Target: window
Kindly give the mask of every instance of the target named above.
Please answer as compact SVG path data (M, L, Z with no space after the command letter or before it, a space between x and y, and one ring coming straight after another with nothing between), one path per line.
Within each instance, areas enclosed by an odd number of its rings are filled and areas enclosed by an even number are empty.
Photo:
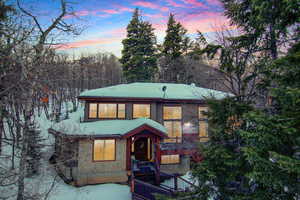
M198 109L199 115L199 119L207 119L207 115L205 115L205 112L209 111L208 110L208 108L206 107L199 107L199 111Z
M150 104L133 104L133 118L150 118Z
M173 119L181 119L181 107L177 106L175 107L174 105L173 107L169 106L164 106L163 108L164 120Z
M102 104L102 103L98 105L99 107L98 112L99 110L98 114L99 118L116 118L117 114L117 104Z
M180 156L177 154L173 155L162 155L161 158L161 164L176 164L180 163Z
M163 113L164 125L166 128L168 133L169 139L165 139L164 142L170 143L181 142L182 132L182 124L181 120L182 116L182 111L180 106L164 106L163 109Z
M164 125L166 128L168 133L168 137L169 135L170 139L165 139L164 142L171 143L175 143L176 141L181 142L182 132L182 130L181 121L166 121L165 120Z
M121 119L125 119L125 104L118 104L118 118Z
M115 139L107 139L103 140L94 140L94 142L93 157L94 161L114 161L115 159Z
M89 118L112 119L125 119L125 104L104 103L90 103L89 106Z
M198 111L199 113L199 138L200 142L207 142L209 140L208 133L208 124L207 117L204 113L208 111L208 108L206 107L199 107Z
M97 104L95 103L90 103L89 106L89 118L97 118Z

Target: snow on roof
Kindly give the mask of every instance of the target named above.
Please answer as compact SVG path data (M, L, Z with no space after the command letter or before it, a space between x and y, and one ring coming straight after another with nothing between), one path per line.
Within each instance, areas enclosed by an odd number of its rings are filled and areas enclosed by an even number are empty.
M108 87L90 90L82 92L79 97L102 97L135 98L148 98L167 99L198 100L202 100L209 97L213 97L217 99L221 99L232 95L229 93L223 92L206 88L196 87L195 84L188 85L186 84L164 83L141 83L137 82L137 83L126 84L122 84ZM165 93L163 90L164 85L166 88Z
M150 119L144 118L139 118L132 120L103 120L91 122L84 122L80 123L71 119L62 121L52 126L54 130L70 136L80 136L84 135L95 136L120 135L123 135L145 124L157 130L167 134L167 131L165 127L157 122Z

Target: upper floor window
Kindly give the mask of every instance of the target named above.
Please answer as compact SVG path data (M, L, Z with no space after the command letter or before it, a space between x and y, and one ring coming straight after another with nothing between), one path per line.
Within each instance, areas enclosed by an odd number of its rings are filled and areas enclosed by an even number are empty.
M89 118L97 118L97 103L90 103L89 106Z
M124 119L125 117L125 104L104 103L90 103L89 106L89 118L93 118L108 119L113 119L117 118L120 119Z
M206 107L199 107L198 110L199 116L198 114L199 118L199 134L200 142L205 142L209 140L208 131L208 126L207 115L205 114L208 110L208 108Z
M115 143L115 139L100 139L98 140L94 140L93 155L93 160L96 161L114 161L115 159L115 150L116 146Z
M180 106L164 106L163 109L163 113L164 125L166 128L168 133L169 139L165 139L164 142L167 142L171 143L176 142L181 142L182 134L182 124L181 120L182 116L182 111Z
M164 120L172 119L175 120L181 120L182 113L181 112L181 107L177 106L164 106L163 109L163 116Z
M150 118L150 104L133 104L133 118Z

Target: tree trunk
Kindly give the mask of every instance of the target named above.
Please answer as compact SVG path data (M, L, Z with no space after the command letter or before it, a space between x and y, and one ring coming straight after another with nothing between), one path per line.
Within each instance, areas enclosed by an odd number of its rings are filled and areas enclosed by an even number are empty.
M29 116L27 112L26 114L25 119L25 125L24 130L22 143L21 156L19 164L19 175L17 184L18 186L17 200L22 200L26 199L24 197L25 186L24 181L26 174L26 162L27 150L27 146L28 140L27 142L28 136L29 127L30 119L30 114Z
M4 129L3 120L3 119L1 116L0 123L0 156L2 152L2 137Z

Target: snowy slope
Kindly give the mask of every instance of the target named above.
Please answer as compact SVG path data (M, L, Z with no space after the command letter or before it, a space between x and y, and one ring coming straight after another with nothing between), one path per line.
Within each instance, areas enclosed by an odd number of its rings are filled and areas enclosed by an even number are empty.
M27 179L28 185L32 185L32 188L39 191L39 193L44 193L48 191L51 186L54 179L56 176L57 182L56 180L52 190L49 194L49 200L113 200L131 200L131 195L129 186L125 185L113 184L103 184L87 186L77 188L73 186L65 184L58 176L57 178L55 172L51 165L49 165L48 159L52 153L52 147L50 146L44 149L43 169L41 175L32 179ZM46 140L45 143L51 145L54 141L52 135L48 134L48 128L54 125L54 122L49 121L43 113L40 117L35 117L41 131L42 135ZM79 107L77 112L73 113L70 113L70 119L75 121L78 120L83 113L83 107Z

